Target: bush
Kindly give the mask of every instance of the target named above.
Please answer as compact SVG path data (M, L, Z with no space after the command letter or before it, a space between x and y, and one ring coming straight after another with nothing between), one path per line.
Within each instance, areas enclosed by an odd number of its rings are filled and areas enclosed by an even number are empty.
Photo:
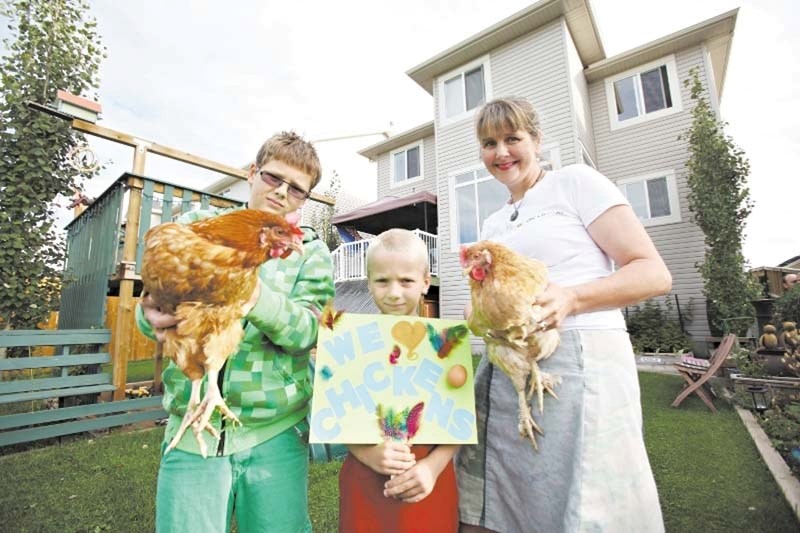
M773 405L771 409L767 410L760 422L765 432L769 437L774 447L784 459L796 476L800 475L800 404L789 404L784 406Z
M663 306L650 300L639 306L635 306L633 311L629 312L626 321L635 353L652 352L679 352L688 351L691 346L690 338L683 332L679 322L672 312L672 304L670 299L666 298Z
M773 312L775 323L779 328L782 322L789 321L800 323L800 283L788 291L783 294L780 298L776 299L773 305Z

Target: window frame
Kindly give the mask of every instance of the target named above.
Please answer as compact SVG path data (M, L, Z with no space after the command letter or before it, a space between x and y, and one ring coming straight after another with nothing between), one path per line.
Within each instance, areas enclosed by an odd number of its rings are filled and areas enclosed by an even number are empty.
M389 156L389 184L391 188L401 187L411 183L415 183L423 180L425 175L424 168L424 143L422 140L418 140L390 151ZM415 148L419 148L419 157L420 175L412 178L407 178L402 181L396 181L395 176L395 170L394 159L395 155L409 150ZM406 174L408 172L407 154L406 156Z
M455 181L456 177L471 172L475 173L482 170L487 172L487 176L475 179L469 184L473 186L480 182L495 179L482 163L465 167L463 167L448 174L448 183L450 199L449 205L450 221L450 252L456 252L462 244L467 245L472 243L459 243L458 228L459 215L456 191L458 187ZM477 233L479 239L482 227L482 221L479 220L478 232Z
M666 178L668 198L671 214L667 216L653 217L646 219L639 219L645 227L663 225L677 223L682 221L681 212L680 199L678 193L677 181L675 171L671 169L641 175L617 180L615 184L628 201L627 195L622 186L632 183L638 183L660 178ZM648 210L649 212L649 195L645 194Z
M446 82L459 75L461 76L462 82L462 93L464 104L464 108L466 108L466 85L464 82L464 77L466 73L479 67L483 67L484 97L484 103L490 101L492 97L492 92L489 55L485 55L457 68L437 77L436 82L437 88L439 124L442 126L453 124L474 116L476 110L480 108L480 105L447 118L446 111L445 91L444 88Z
M607 78L605 80L605 86L610 127L612 131L640 124L668 116L682 111L682 100L675 56L672 54ZM636 75L637 91L637 110L645 108L642 93L641 74L666 65L667 77L670 88L670 96L673 106L648 113L643 113L622 121L618 119L616 109L616 94L614 84L619 81Z
M540 153L544 155L547 152L549 152L549 159L541 158L550 164L551 168L547 170L556 170L560 169L562 165L561 163L560 144L557 142L553 142L549 143L543 144L540 147Z

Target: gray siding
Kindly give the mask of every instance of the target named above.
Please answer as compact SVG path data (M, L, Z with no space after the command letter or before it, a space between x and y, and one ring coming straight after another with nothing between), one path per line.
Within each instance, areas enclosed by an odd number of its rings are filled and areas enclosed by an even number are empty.
M705 85L705 65L700 47L694 47L675 54L679 85L683 111L671 115L639 124L611 131L604 79L593 83L589 86L597 153L596 162L600 171L613 180L644 175L652 172L671 169L675 172L682 220L676 223L648 227L647 230L665 261L673 277L673 293L678 295L683 313L690 312L693 320L686 323L687 329L697 343L697 348L702 350L704 337L709 335L702 278L694 265L704 258L704 237L702 232L691 220L687 197L688 191L686 162L688 158L687 142L677 138L691 126L691 110L693 106L689 90L682 82L689 77L689 69L696 67Z
M390 158L391 151L379 155L377 159L377 173L378 185L377 198L380 199L390 196L401 197L416 192L425 191L436 192L436 178L435 141L433 135L423 138L422 149L422 167L423 179L412 183L399 185L392 188L390 181L391 175L390 167L391 163Z
M572 102L574 125L576 136L586 149L592 159L596 163L596 153L588 87L583 71L583 66L571 36L566 26L563 34L564 34L567 57L568 72L570 83L570 91ZM579 146L575 147L575 159L571 161L562 161L562 165L582 162Z
M569 76L565 46L565 25L559 19L490 53L489 57L492 92L491 97L516 95L529 98L539 111L545 143L558 142L562 164L575 161L575 130L573 124L570 94L568 90ZM473 118L442 127L440 123L438 84L434 84L434 102L437 151L440 257L440 316L444 318L460 318L469 297L468 286L459 266L457 251L452 250L450 178L455 172L482 166L473 129Z

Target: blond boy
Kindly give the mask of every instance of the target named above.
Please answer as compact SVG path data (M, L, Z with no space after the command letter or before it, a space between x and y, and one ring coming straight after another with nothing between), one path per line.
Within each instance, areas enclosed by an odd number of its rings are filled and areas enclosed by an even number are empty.
M340 473L340 531L416 531L423 522L430 531L456 530L458 522L457 497L452 459L458 446L411 446L407 443L388 439L378 445L348 445L349 453ZM379 235L370 245L367 252L368 289L375 303L383 315L418 316L420 304L431 283L427 247L421 239L408 230L392 229Z

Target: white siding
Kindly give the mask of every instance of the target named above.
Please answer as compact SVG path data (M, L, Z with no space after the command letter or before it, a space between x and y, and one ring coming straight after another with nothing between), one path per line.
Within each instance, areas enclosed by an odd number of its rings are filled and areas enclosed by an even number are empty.
M595 161L600 171L613 180L637 176L661 170L674 169L676 176L682 220L678 223L647 227L647 230L674 277L672 293L678 295L682 312L692 314L692 321L684 323L696 343L696 349L704 349L704 337L709 335L702 279L694 264L704 261L704 237L702 231L693 223L687 200L688 188L686 180L688 151L687 141L678 139L679 135L687 131L692 121L691 110L694 106L689 89L682 84L689 76L689 69L696 67L705 85L705 64L700 46L675 53L679 82L676 89L680 89L683 111L668 116L611 131L604 79L593 83L589 87L595 133L597 157Z
M575 161L575 131L569 91L569 75L564 35L566 27L560 19L489 53L492 93L491 98L506 96L522 96L530 99L539 112L545 143L558 142L563 165ZM480 165L479 151L474 132L474 117L442 128L438 112L435 120L436 136L436 158L438 185L440 264L440 315L444 318L459 318L469 298L468 286L459 266L457 252L451 249L451 228L449 176L460 170ZM439 103L438 84L434 84L434 110L440 109Z
M423 179L407 184L391 187L390 180L390 152L380 154L377 159L377 199L381 199L389 196L402 197L416 192L425 191L436 192L436 175L435 152L435 141L433 135L423 138L422 149L422 165Z

